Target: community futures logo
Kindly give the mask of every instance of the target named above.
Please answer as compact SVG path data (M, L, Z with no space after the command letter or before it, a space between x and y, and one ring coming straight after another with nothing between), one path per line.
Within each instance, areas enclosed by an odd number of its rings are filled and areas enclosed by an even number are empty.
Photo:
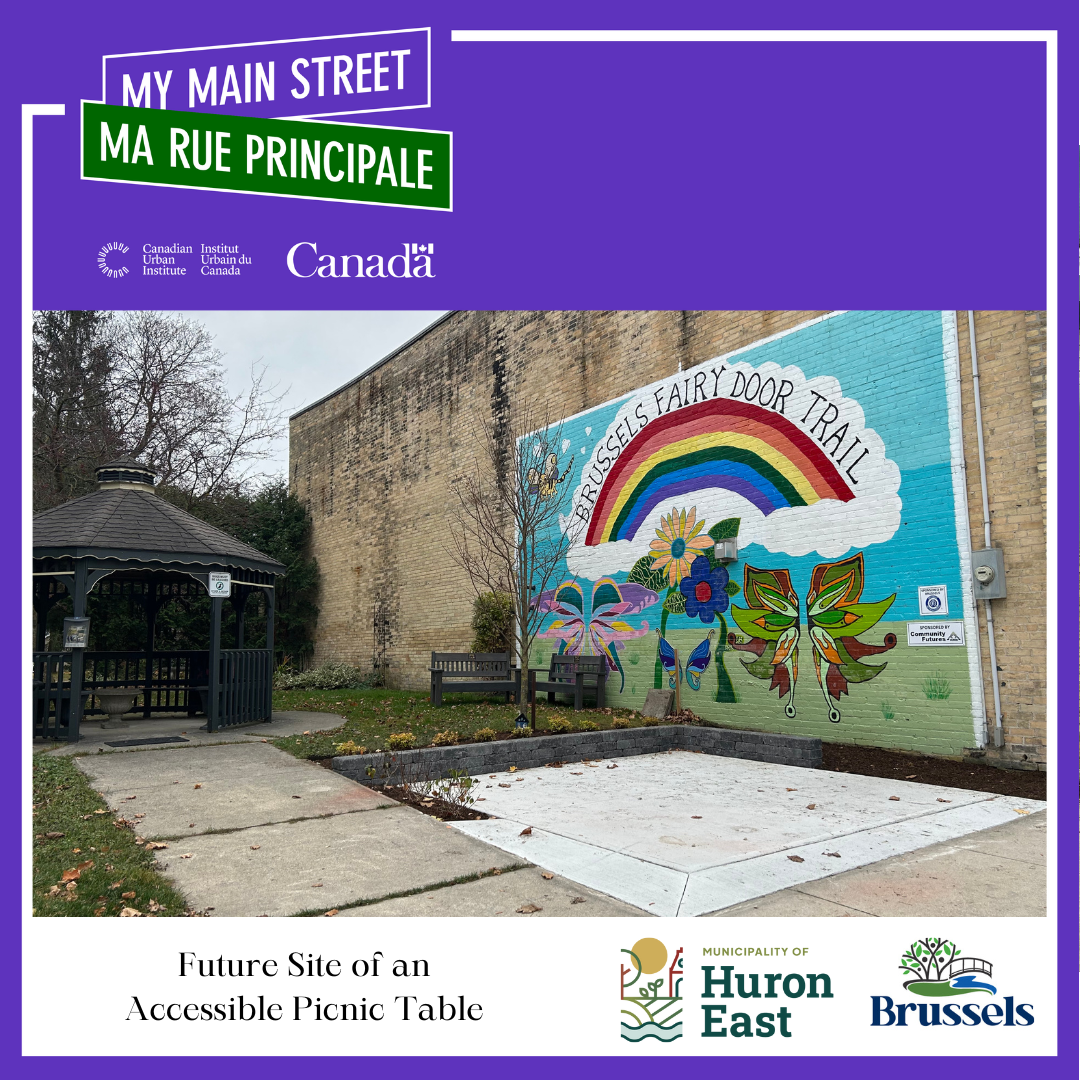
M982 958L961 956L959 947L950 940L938 937L928 937L911 943L901 957L899 968L908 978L902 983L905 990L922 998L943 999L974 995L997 996L997 986L992 982L993 964ZM1004 997L1001 1004L916 1003L897 1001L886 995L872 995L872 1027L905 1027L918 1025L924 1027L1024 1027L1034 1024L1034 1005L1017 1003L1012 995Z
M125 255L129 251L129 247L121 242L109 242L102 246L96 255L99 268L105 276L115 279L123 277L129 273L129 267L120 263L119 256Z
M683 947L678 948L670 961L667 948L658 938L641 938L631 949L621 949L623 955L620 967L621 997L621 1038L636 1044L650 1037L662 1042L670 1042L682 1037L682 1009Z

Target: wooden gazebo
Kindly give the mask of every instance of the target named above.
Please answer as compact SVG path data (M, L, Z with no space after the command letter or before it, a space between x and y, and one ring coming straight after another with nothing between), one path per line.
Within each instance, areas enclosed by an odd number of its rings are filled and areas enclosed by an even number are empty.
M168 712L205 713L208 731L270 719L272 706L274 590L276 576L286 570L282 564L156 496L153 471L132 459L120 459L97 469L98 490L34 516L33 599L35 614L33 736L76 741L86 701L99 689L138 687L142 716ZM49 609L67 594L71 599L74 619L86 617L87 597L95 589L127 597L144 608L146 619L145 647L141 651L109 652L78 648L46 650L46 622ZM210 638L206 650L155 651L155 620L163 605L200 592L211 594ZM244 610L251 595L259 589L265 593L266 642L262 648L244 648ZM235 620L237 648L222 650L222 613L227 598Z

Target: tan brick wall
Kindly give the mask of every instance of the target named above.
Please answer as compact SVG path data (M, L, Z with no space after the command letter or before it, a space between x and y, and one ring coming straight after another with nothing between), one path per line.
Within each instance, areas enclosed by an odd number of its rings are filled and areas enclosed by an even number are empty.
M640 386L797 325L824 312L717 311L455 312L391 360L292 419L290 477L293 490L312 509L315 550L322 573L321 612L316 637L316 659L337 658L368 668L374 652L373 614L382 606L391 685L426 690L429 652L469 647L472 588L447 551L446 534L450 479L472 459L476 420L493 418L512 401L542 402L552 420L580 412ZM1039 312L976 314L995 544L1004 548L1010 598L994 605L1007 746L1000 763L1031 767L1045 763L1045 317ZM960 314L959 335L963 380L964 437L973 545L982 545L981 507L965 314ZM992 693L987 682L988 713L993 714Z
M1046 446L1046 317L1044 312L975 312L976 344L979 365L992 545L1003 550L1008 598L992 602L1005 746L1001 751L988 750L988 758L1017 767L1046 768L1046 601L1047 597L1046 530L1047 469ZM973 385L967 312L958 313L966 472L972 548L983 548L984 538ZM984 604L978 604L987 718L991 728L994 722L994 704Z

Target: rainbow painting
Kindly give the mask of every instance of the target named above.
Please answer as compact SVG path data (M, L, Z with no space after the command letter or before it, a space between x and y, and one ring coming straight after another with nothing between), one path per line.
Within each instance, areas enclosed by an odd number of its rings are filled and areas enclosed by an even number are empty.
M689 493L726 488L748 500L766 516L783 507L807 506L827 498L847 503L856 495L822 447L780 413L754 404L722 398L715 398L665 414L647 425L630 441L606 476L592 514L584 543L589 546L633 538L655 507Z

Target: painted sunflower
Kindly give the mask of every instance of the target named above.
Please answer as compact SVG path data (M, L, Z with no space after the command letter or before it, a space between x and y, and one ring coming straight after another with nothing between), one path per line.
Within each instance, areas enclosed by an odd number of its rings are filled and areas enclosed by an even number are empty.
M656 530L657 539L650 542L650 548L654 554L651 569L664 571L670 586L675 587L687 575L694 560L715 543L708 534L700 535L705 521L696 522L696 508L679 511L673 507L671 514L661 516L661 529Z

